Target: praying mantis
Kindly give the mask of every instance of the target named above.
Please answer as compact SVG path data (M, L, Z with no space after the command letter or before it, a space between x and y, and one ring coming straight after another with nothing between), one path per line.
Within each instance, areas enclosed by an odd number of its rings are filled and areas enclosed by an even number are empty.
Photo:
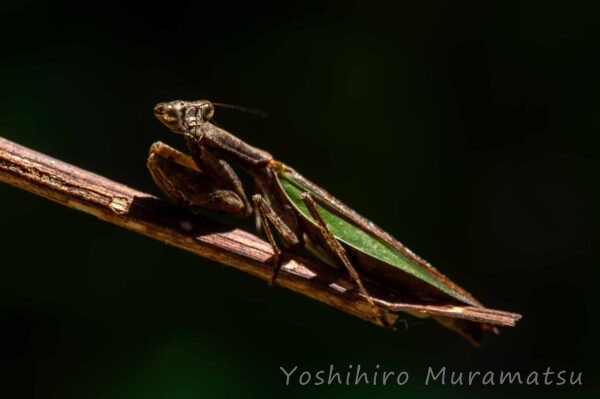
M432 317L445 326L458 332L473 342L479 342L485 331L495 330L494 325L514 325L521 315L486 308L471 295L390 235L287 165L277 160L267 152L249 145L234 135L210 122L216 108L209 100L176 101L158 103L154 109L154 116L173 132L183 136L191 155L183 153L161 142L152 144L147 165L156 184L169 199L183 206L213 210L242 218L256 217L263 232L273 249L273 271L271 279L273 283L281 266L282 247L291 251L308 250L330 266L345 269L361 294L368 302L375 318L383 325L394 328L385 318L366 288L366 281L393 291L404 300L396 309L420 317ZM236 170L246 173L253 178L256 188L254 194L248 196Z

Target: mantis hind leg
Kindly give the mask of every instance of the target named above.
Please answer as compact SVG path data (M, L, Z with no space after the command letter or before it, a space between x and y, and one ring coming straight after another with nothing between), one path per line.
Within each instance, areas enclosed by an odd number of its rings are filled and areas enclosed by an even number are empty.
M173 202L186 206L210 209L240 217L247 217L248 210L245 201L235 192L199 169L193 159L189 156L161 142L156 142L151 146L149 156L147 160L147 165L155 182L161 191Z
M375 318L384 326L389 328L393 328L391 324L386 320L365 287L360 276L352 264L345 249L333 235L322 217L310 193L306 192L300 195L301 200L304 202L316 222L326 246L334 253L335 253L347 270L351 278L356 283L360 293L363 295L371 307Z
M261 222L262 227L268 240L272 247L274 253L273 260L273 270L269 284L274 284L275 280L282 265L281 252L278 246L270 226L271 224L288 247L295 248L301 246L301 241L299 237L274 210L267 200L261 194L256 194L252 196L254 207Z

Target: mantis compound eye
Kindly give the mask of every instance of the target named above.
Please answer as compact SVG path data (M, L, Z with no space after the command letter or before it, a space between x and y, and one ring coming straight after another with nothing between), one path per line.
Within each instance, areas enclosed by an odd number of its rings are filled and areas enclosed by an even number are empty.
M180 119L178 114L179 108L173 103L168 103L162 102L157 104L154 108L154 114L157 119L172 130L175 131L178 123Z
M208 121L213 117L214 113L214 107L210 102L206 102L208 103L203 104L202 109L202 116L205 121Z
M163 103L158 103L154 108L154 113L156 116L160 116L164 115L167 111L167 105Z

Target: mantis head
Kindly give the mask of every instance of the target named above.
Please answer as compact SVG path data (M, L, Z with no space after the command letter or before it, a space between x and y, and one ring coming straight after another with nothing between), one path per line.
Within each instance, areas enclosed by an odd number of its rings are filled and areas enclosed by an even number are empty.
M178 134L190 133L196 126L200 126L210 120L214 113L214 106L209 100L185 101L177 100L175 101L158 103L154 108L154 113L155 117L172 131Z

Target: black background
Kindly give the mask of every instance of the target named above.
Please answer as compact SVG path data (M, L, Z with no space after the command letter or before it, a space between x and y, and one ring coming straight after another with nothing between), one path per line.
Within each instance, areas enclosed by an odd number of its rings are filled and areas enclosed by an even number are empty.
M265 5L254 2L105 2L87 3L3 1L0 7L0 132L1 136L129 185L158 194L144 166L148 146L160 139L181 147L181 142L152 118L152 106L160 100L205 98L269 111L266 121L227 110L216 110L219 124L292 166L389 231L491 307L523 313L523 321L477 349L432 322L411 320L409 330L391 334L330 308L207 261L115 227L8 186L0 186L0 260L0 395L4 397L181 398L223 395L303 396L307 395L457 397L503 396L584 397L598 392L598 255L598 172L600 60L598 56L599 14L592 2L408 2L404 3L344 2ZM428 366L452 370L569 371L583 372L583 387L482 386L460 387L422 384ZM279 366L315 372L332 364L343 372L349 364L411 373L406 386L300 386L296 381L288 387Z

